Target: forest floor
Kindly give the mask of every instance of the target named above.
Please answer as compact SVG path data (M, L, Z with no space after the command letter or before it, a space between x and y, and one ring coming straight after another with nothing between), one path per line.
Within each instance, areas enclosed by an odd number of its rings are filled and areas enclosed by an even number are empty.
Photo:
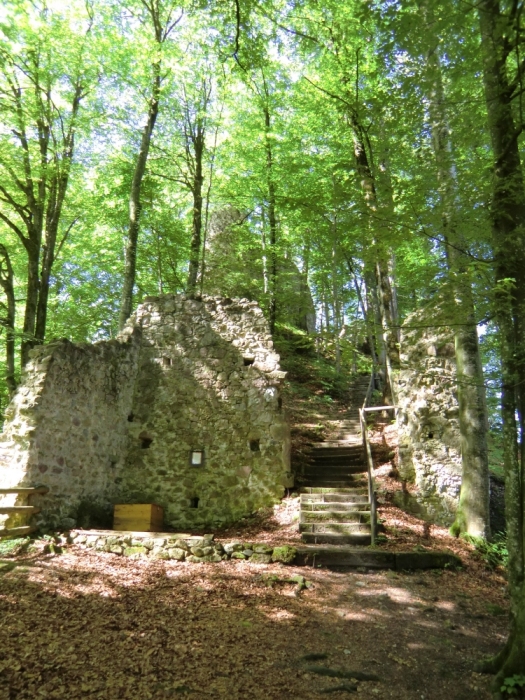
M374 434L379 464L376 473L386 537L380 548L403 550L449 550L462 558L462 569L412 572L366 571L339 572L274 564L262 565L239 560L210 564L195 564L145 559L135 560L68 545L61 554L46 554L43 550L0 559L0 700L66 699L141 700L184 697L241 700L305 700L322 697L345 698L354 693L362 697L407 700L465 700L490 698L490 677L475 672L476 661L496 652L504 642L508 624L508 602L503 569L491 569L473 546L451 537L446 529L428 525L392 505L392 493L402 488L390 458L396 435L387 424ZM312 375L295 384L293 376L285 391L285 401L293 423L294 461L308 460L308 443L328 435L331 421L345 416L345 395L329 399ZM298 499L292 492L283 501L215 535L222 541L235 540L297 544ZM300 592L288 579L294 575L304 575L312 585Z

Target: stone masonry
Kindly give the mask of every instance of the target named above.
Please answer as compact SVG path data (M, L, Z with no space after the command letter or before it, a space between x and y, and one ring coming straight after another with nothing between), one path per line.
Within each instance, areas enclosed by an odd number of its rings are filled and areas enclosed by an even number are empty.
M416 492L414 497L407 492L399 495L400 505L434 522L448 525L453 522L459 498L461 483L461 466L459 412L456 390L456 371L454 339L450 329L440 324L435 308L432 314L429 310L409 316L402 327L401 344L401 367L397 379L398 428L399 434L399 471L402 479L415 484Z
M208 297L197 300L181 296L147 297L116 340L93 344L74 344L64 339L34 349L21 386L7 410L4 430L0 438L0 486L47 486L50 492L31 501L41 509L37 523L44 527L90 526L110 517L113 503L156 503L164 507L165 527L187 528L218 525L234 521L282 497L285 486L291 486L289 466L289 429L278 392L283 377L264 316L256 302ZM16 496L4 496L3 505L21 504ZM192 453L200 453L199 462L192 465ZM12 516L6 525L20 524Z

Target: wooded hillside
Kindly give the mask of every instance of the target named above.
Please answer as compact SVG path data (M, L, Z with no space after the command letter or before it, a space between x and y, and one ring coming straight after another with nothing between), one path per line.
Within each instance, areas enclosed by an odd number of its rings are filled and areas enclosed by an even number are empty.
M505 673L525 671L525 472L522 445L525 407L525 192L523 178L523 4L517 1L481 0L473 5L451 0L243 1L100 0L60 2L6 0L0 9L0 374L0 405L3 409L15 390L32 347L54 337L91 341L115 336L139 301L148 295L166 292L210 293L258 300L276 336L289 325L317 335L317 342L332 353L337 366L377 372L386 401L396 402L391 380L399 364L399 331L406 317L425 308L428 320L449 325L455 336L464 484L455 530L488 534L474 518L471 493L480 493L487 480L486 391L491 432L488 447L502 450L506 480L513 628Z

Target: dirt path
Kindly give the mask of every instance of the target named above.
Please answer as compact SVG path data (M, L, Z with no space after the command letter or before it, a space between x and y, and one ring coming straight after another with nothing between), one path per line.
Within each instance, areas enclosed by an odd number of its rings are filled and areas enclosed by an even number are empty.
M472 673L474 662L486 654L495 652L504 639L506 624L503 579L472 564L465 571L425 572L416 574L378 573L340 573L233 562L194 565L145 560L131 561L104 553L70 551L61 555L42 555L17 561L17 566L0 576L0 699L5 700L33 700L37 698L85 698L145 700L170 697L225 698L233 700L314 699L326 693L335 698L348 697L354 685L361 697L412 700L489 699L489 678ZM268 576L287 577L292 573L305 574L315 586L296 595L292 584L280 583L268 586ZM313 667L372 674L378 681L358 681L321 675ZM300 660L307 654L320 655L315 661Z

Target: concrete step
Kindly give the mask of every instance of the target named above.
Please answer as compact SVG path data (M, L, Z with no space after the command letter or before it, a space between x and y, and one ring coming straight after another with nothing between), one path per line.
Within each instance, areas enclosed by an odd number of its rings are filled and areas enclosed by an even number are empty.
M319 466L319 467L332 465L337 466L360 466L365 463L365 461L362 454L354 455L322 455L314 454L312 456L314 461L312 462L311 466Z
M335 489L338 489L346 487L351 483L349 479L342 480L340 479L324 478L319 477L314 479L314 478L302 480L299 477L297 480L300 485L306 487L319 488L323 488L328 491ZM366 484L366 480L361 482L356 482L355 487L364 487Z
M353 474L360 474L367 471L366 465L360 464L353 465L343 464L331 464L319 465L313 464L315 465L309 465L304 469L305 476L327 476L344 478L347 476L351 478Z
M301 501L301 512L323 513L328 511L333 512L356 512L370 510L370 504L365 496L361 501L355 502L315 502Z
M342 535L343 534L315 533L306 533L306 532L301 535L303 542L313 544L329 544L342 546L343 545L359 545L366 546L371 544L371 535L364 533L358 533Z
M332 498L333 496L352 495L360 495L367 492L366 488L361 485L357 488L347 487L349 486L329 488L331 487L313 486L306 485L300 487L299 492L304 495L323 495L330 494L331 498L330 500L338 500L338 498Z
M346 510L306 511L301 508L300 518L300 522L304 524L314 524L337 523L347 524L354 523L363 523L370 524L371 513L366 511L357 510L353 511Z
M338 569L365 567L369 569L396 569L396 555L390 552L382 551L373 551L366 548L360 548L349 546L339 542L333 544L328 543L315 545L309 544L297 547L298 554L294 564L302 566L324 567Z
M351 522L332 522L328 521L323 523L299 523L299 531L302 533L318 534L351 535L358 533L370 534L371 528L369 523Z
M353 454L363 450L361 442L338 441L332 440L326 442L313 444L313 450L314 454Z
M335 504L341 505L345 504L351 506L368 503L368 488L361 488L359 489L352 489L353 493L344 494L334 493L301 493L301 505L309 504L313 506L319 506Z
M377 549L371 550L364 547L351 546L352 543L344 543L340 538L332 542L318 542L297 547L298 553L294 564L298 566L312 566L318 568L319 566L341 570L360 567L365 567L369 569L394 569L399 571L444 568L461 566L461 560L455 555L445 552L402 552L394 553ZM312 542L312 537L306 534L302 536ZM363 544L369 544L362 539L362 542L355 542L354 545Z

